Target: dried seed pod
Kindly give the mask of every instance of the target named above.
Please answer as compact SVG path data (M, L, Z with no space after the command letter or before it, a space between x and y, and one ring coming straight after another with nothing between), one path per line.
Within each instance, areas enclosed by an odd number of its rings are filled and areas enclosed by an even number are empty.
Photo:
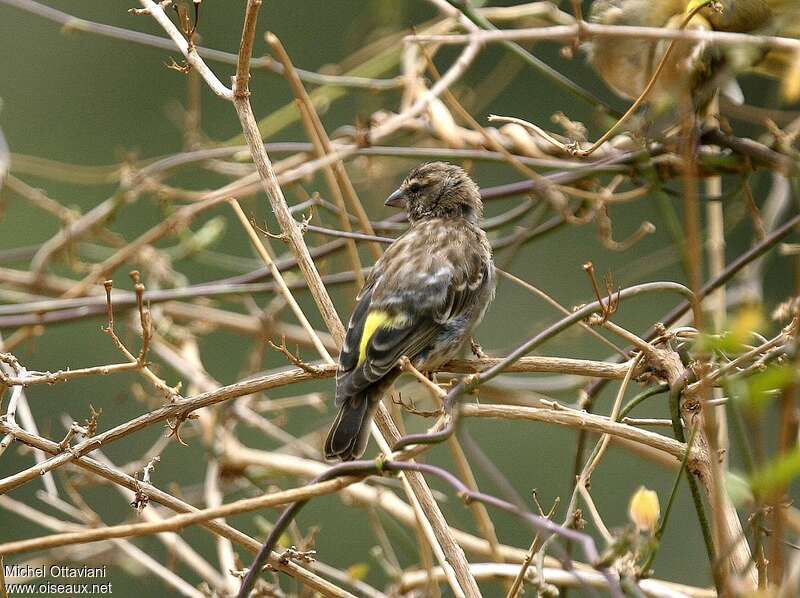
M429 103L427 112L430 123L436 135L452 148L464 147L464 140L459 127L449 110L441 100L434 98Z
M516 152L525 156L539 158L545 157L548 155L541 150L534 139L523 126L513 123L502 126L499 130L502 134L510 140Z

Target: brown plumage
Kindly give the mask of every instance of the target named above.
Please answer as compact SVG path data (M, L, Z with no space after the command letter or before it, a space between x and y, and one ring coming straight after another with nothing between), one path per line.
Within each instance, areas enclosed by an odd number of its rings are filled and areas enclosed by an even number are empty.
M785 50L776 50L742 45L734 50L703 42L676 43L647 100L658 105L670 105L681 94L690 94L697 108L702 108L719 88L735 101L742 101L734 76L740 71L751 70L783 78L789 69L791 54ZM590 62L609 86L622 97L635 99L643 92L670 44L666 39L657 41L633 37L597 37L588 45ZM800 33L800 2L796 0L719 0L720 10L705 5L685 27L691 30L754 33L795 37ZM606 25L677 28L686 20L690 0L593 0L589 20Z
M400 373L396 362L406 355L418 369L430 371L458 355L493 298L495 285L491 249L485 234L478 224L483 209L478 187L460 167L442 162L422 164L412 171L397 190L386 201L387 205L405 208L411 224L409 230L394 242L376 263L358 296L340 355L336 384L336 403L340 410L325 441L325 456L329 459L351 460L360 457L366 448L372 416L383 394Z

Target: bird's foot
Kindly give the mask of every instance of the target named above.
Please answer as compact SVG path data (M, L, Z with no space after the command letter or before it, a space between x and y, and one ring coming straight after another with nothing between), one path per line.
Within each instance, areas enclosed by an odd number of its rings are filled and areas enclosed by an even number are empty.
M470 347L473 354L478 358L482 359L487 357L481 346L478 341L471 337L470 340Z

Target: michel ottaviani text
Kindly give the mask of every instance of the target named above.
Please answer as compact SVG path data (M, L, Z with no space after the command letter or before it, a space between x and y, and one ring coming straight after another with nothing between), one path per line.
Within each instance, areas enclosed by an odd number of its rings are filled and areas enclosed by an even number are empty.
M61 578L105 578L107 575L107 566L91 567L87 566L77 567L65 565L33 566L26 564L10 565L6 564L4 568L4 572L7 577L26 577L40 578L44 577Z

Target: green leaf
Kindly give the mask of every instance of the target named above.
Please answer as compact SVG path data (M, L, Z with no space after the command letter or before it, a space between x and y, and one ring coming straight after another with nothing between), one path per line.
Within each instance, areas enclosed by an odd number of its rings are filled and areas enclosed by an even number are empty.
M751 408L763 408L764 405L776 392L784 389L796 379L796 373L794 368L787 364L772 366L761 372L756 373L748 379L748 398Z
M728 380L726 385L728 394L741 403L744 407L752 412L758 412L764 409L774 397L778 393L797 380L797 372L790 364L770 365L764 371L758 372L744 379L737 377Z
M792 480L800 475L800 448L780 456L767 464L752 475L750 485L755 493L762 496L769 496L787 487Z
M718 351L728 354L739 354L749 349L746 344L753 337L753 333L761 331L765 325L765 320L762 309L756 305L747 305L741 309L731 320L726 323L725 330L721 335L715 335L704 333L699 334L694 346L696 350L702 352Z

